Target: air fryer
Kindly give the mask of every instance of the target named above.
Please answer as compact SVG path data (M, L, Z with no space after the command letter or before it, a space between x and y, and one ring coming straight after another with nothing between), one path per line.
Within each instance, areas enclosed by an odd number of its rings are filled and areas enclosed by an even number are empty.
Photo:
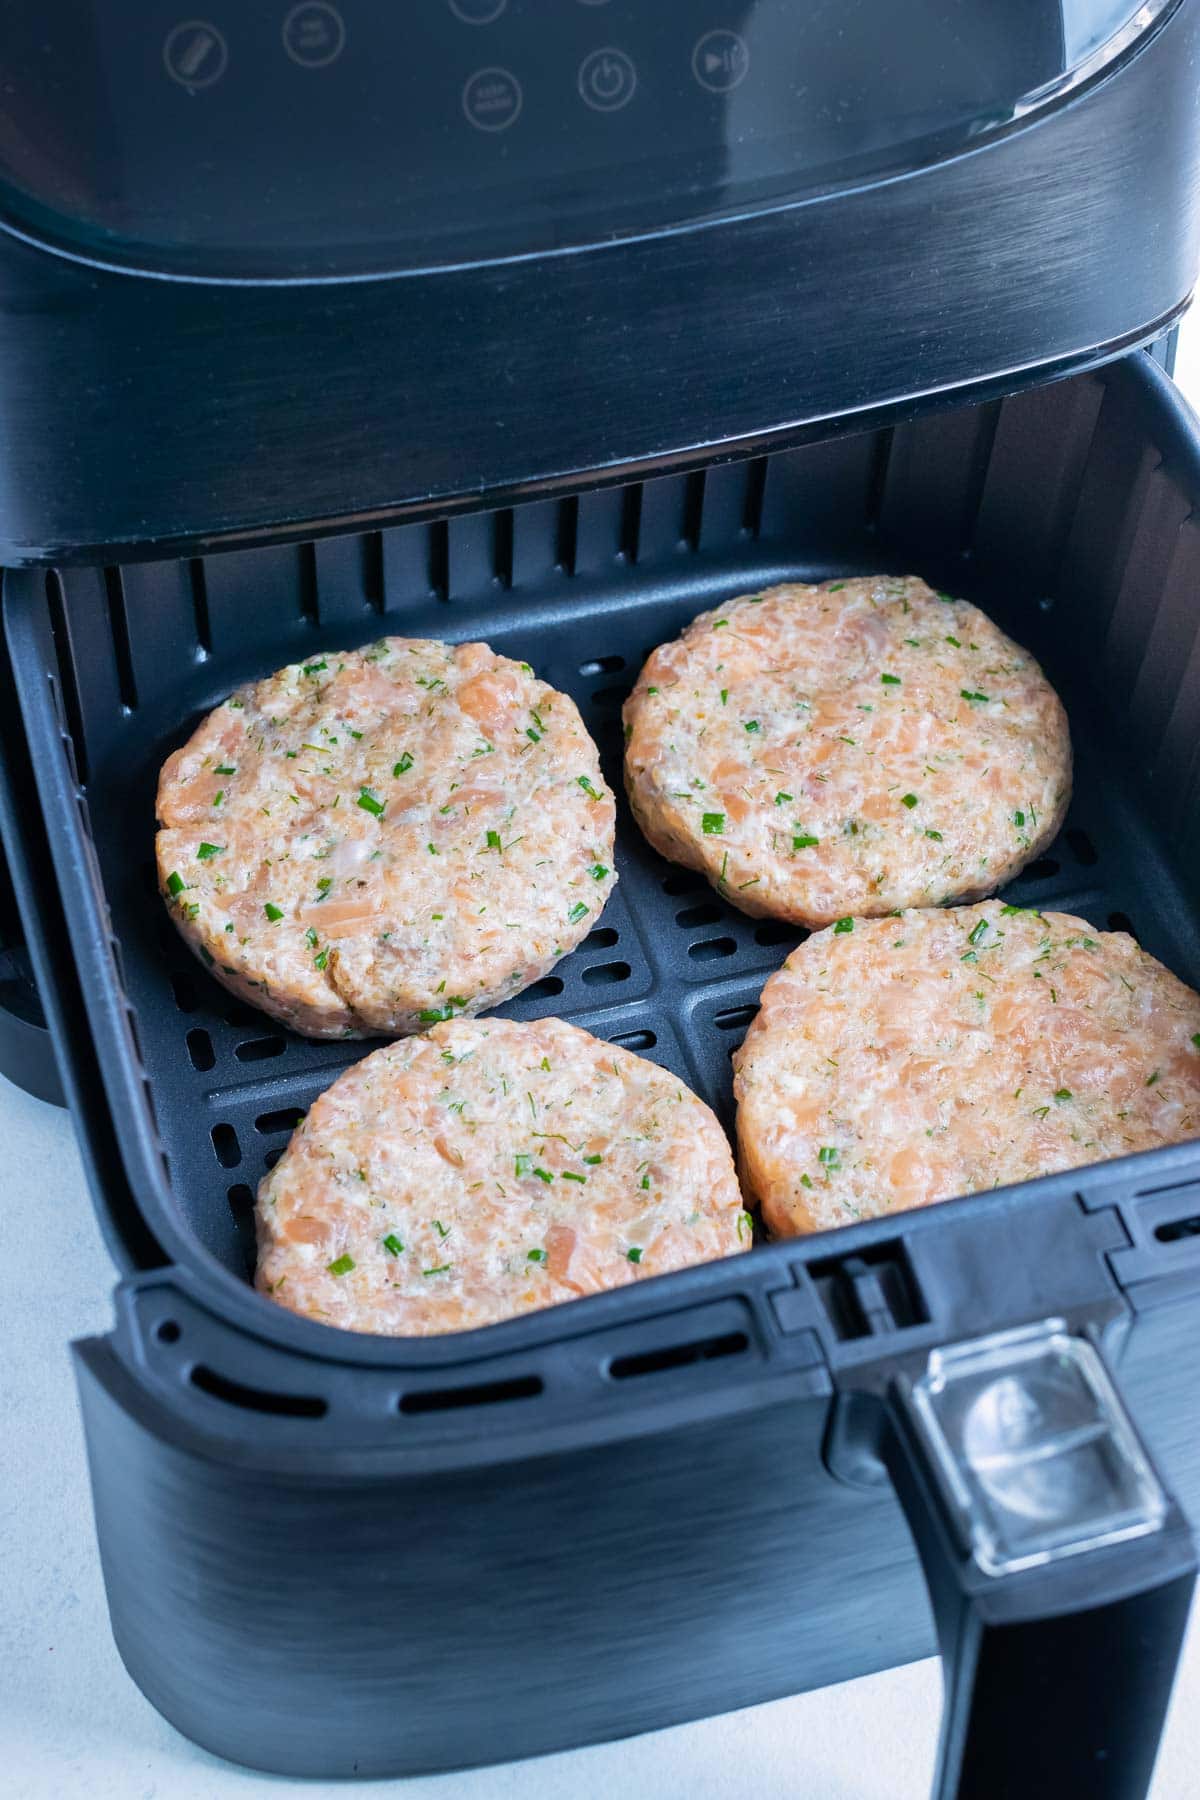
M466 1334L408 1341L335 1332L253 1293L253 1191L301 1112L368 1045L306 1042L222 991L177 941L156 897L151 847L158 766L236 682L386 632L487 641L574 695L620 790L620 705L645 654L708 604L772 581L910 569L980 604L1040 658L1069 708L1077 789L1062 836L1003 896L1127 930L1180 976L1199 986L1200 430L1159 364L1198 268L1197 1L915 5L738 3L708 18L681 4L433 0L402 10L306 5L179 22L145 4L112 19L65 1L5 11L10 83L0 133L0 561L4 562L0 814L15 905L0 904L0 1049L12 1074L49 1090L48 1034L118 1274L113 1331L74 1348L113 1635L134 1681L181 1731L235 1761L291 1774L397 1774L515 1758L694 1718L942 1651L947 1682L937 1793L1145 1794L1192 1592L1200 1467L1189 1402L1200 1367L1200 1151L1189 1143L784 1243ZM730 1063L766 979L802 934L746 915L652 851L622 813L618 891L585 944L503 1012L566 1017L675 1070L732 1125ZM963 1418L1015 1398L1027 1435L980 1462Z

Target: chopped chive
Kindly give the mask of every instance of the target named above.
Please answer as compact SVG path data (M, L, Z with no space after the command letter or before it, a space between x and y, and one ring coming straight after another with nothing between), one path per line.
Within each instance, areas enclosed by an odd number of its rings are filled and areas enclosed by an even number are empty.
M347 728L348 734L350 737L356 740L360 740L363 735L362 731Z
M882 685L902 685L901 679L889 673L882 673L880 679Z
M599 863L595 863L591 868L590 872L594 880L600 881L606 878L609 873L608 867Z
M640 1184L641 1190L648 1191L650 1187L650 1177L648 1172L643 1174Z
M725 826L725 813L703 813L701 822L703 835L723 835Z
M450 1228L445 1227L440 1220L435 1219L433 1222L435 1228L442 1239L444 1239L450 1234Z
M1025 824L1025 815L1023 811L1018 809L1013 813L1013 821L1017 829L1023 829Z
M514 1171L516 1178L521 1178L530 1172L533 1165L532 1156L524 1153L518 1153L514 1160Z
M727 702L729 690L724 687L720 692L720 697L722 705L725 705Z
M1161 1070L1157 1069L1146 1079L1145 1086L1148 1088L1156 1084L1160 1080Z
M212 804L214 808L222 804L224 797L224 789L218 789L213 798Z
M728 623L728 618L722 618L714 622L712 629L715 630L723 627L727 627Z
M314 959L314 965L318 970L323 971L326 969L328 962L329 949L322 949Z
M820 841L818 837L807 834L793 836L792 843L793 851L817 846Z
M840 1153L836 1147L824 1146L818 1151L818 1161L827 1168L836 1169L840 1167Z
M404 1249L404 1245L394 1234L390 1233L381 1240L384 1247L391 1256L398 1256Z
M1061 1088L1056 1090L1053 1096L1054 1100L1059 1103L1065 1102L1073 1099L1072 1091L1066 1088Z
M626 1253L627 1260L635 1264L641 1263L643 1252L641 1247L634 1246L628 1249Z
M218 765L215 770L218 775L227 776L233 775L236 771L236 766L230 765Z
M498 853L501 849L501 841L499 833L494 830L488 830L486 833L486 847L490 850L496 850Z
M943 841L943 834L933 829L926 829L925 834L925 838L938 842Z
M1192 1034L1191 1041L1194 1047L1200 1050L1200 1032Z
M852 917L845 917L840 919L835 923L834 930L835 935L840 934L844 934L853 932L854 926L854 921Z
M537 743L541 741L541 734L534 727L526 727L525 734L533 743Z
M410 770L414 764L414 759L411 753L405 751L393 767L393 777L397 778Z
M319 892L322 896L326 895L333 884L333 877L322 877L318 879L316 884Z
M811 1179L806 1172L800 1176L801 1185L810 1190L814 1187Z
M354 1259L347 1253L330 1262L327 1266L328 1271L336 1276L342 1276L354 1269L355 1265Z
M585 1184L587 1179L584 1175L571 1171L562 1171L562 1179L567 1180L581 1184Z
M309 927L306 931L305 935L306 941L310 948L317 948L319 940L315 928Z
M781 806L793 800L794 796L789 792L781 791L776 794L774 802L776 806Z
M759 720L744 721L744 729L749 733L756 733L761 729Z
M752 1239L753 1233L753 1217L744 1210L738 1215L737 1228L739 1239Z
M430 1024L447 1021L453 1018L456 1010L461 1010L466 1004L465 999L458 997L450 997L444 1007L424 1009L418 1013L418 1021L423 1024Z
M589 797L594 800L598 800L600 796L590 779L586 776L579 776L577 779L578 784Z
M533 1175L546 1184L551 1184L554 1179L554 1175L550 1172L539 1166L535 1166L532 1170Z
M648 696L653 696L658 694L659 690L656 686L649 686L646 691Z
M586 1165L594 1166L602 1163L603 1159L601 1154L597 1153L589 1155L584 1155L583 1160Z
M173 871L168 875L166 884L168 892L172 897L176 897L185 890L185 884L180 875Z
M960 960L965 963L978 964L978 958L977 953L972 949L960 956Z
M986 918L980 920L968 935L968 941L973 945L978 944L986 934L989 927L989 923Z
M264 904L263 910L266 917L270 922L275 923L283 919L284 915L283 910L273 903L269 902Z
M844 589L846 585L845 581L838 581L827 585L826 592L835 592Z
M327 663L324 659L320 661L303 666L302 671L303 675L311 677L317 673L327 669Z
M1043 1120L1049 1115L1050 1108L1047 1104L1039 1108L1033 1109L1033 1116Z
M901 804L910 810L916 807L919 803L918 797L914 794L910 793L901 797Z
M966 690L960 690L960 696L969 702L976 703L989 703L989 696L982 692Z
M588 906L581 902L576 902L570 910L567 916L568 922L573 923L577 922L585 916L591 910Z
M375 817L381 817L385 811L385 803L381 802L379 798L372 789L364 787L360 791L356 802L358 806Z
M198 860L207 861L222 853L226 847L217 845L207 842L201 842L197 851Z
M424 1276L434 1276L449 1272L452 1266L451 1263L421 1270Z
M544 1263L547 1259L547 1254L544 1249L537 1248L527 1251L526 1260L533 1263Z
M945 637L944 641L954 647L958 648L962 647L960 641L955 636L948 634Z

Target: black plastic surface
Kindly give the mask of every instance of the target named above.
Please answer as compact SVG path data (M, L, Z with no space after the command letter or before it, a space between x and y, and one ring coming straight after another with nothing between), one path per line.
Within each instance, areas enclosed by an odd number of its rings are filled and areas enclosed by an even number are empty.
M36 1097L61 1106L65 1100L56 1067L54 1049L23 938L3 850L0 843L0 1074Z
M1200 123L1194 79L1200 0L1184 0L1136 53L1045 115L1021 119L962 153L903 177L843 187L812 200L580 249L359 281L263 286L165 279L76 263L0 229L0 562L121 559L394 522L399 517L494 503L709 462L717 452L745 455L930 408L973 389L995 392L1088 364L1154 335L1183 307L1200 267Z
M686 0L610 0L603 14L559 0L426 0L416 6L357 8L310 0L282 11L216 8L216 19L177 19L149 0L126 0L118 10L83 0L44 0L35 8L3 7L10 127L0 143L0 203L7 216L86 255L211 274L341 274L560 247L808 193L925 164L1006 127L1023 112L1053 107L1061 82L1093 77L1176 0L1026 0L1002 14L986 0L909 0L901 12L888 0L796 9L788 0L733 0L710 20Z
M831 1474L824 1460L832 1391L869 1393L896 1353L1044 1316L1133 1325L1122 1366L1126 1394L1185 1508L1200 1502L1200 1451L1184 1421L1200 1370L1198 1152L1190 1145L733 1259L457 1338L396 1343L327 1331L275 1309L245 1286L247 1196L294 1114L358 1047L305 1045L231 1006L177 942L147 876L157 763L230 683L295 656L395 630L488 636L577 693L615 776L617 704L647 647L710 600L791 573L910 567L982 603L1043 657L1072 714L1079 792L1063 841L1016 888L1020 898L1122 924L1186 978L1200 979L1198 586L1200 453L1193 422L1160 370L1141 359L1002 403L692 476L429 526L184 564L8 578L3 615L31 760L15 870L42 985L66 1035L64 1062L114 1244L143 1274L122 1289L119 1332L78 1352L102 1550L117 1640L138 1682L180 1727L225 1755L290 1772L384 1773L526 1754L740 1705L929 1652L932 1627L899 1509L868 1468ZM659 862L622 823L621 885L593 943L561 966L562 992L517 1001L514 1011L563 1010L603 1033L654 1032L642 1049L677 1068L729 1116L729 1052L786 945ZM44 937L48 883L70 929L69 960ZM429 1520L456 1554L424 1554Z

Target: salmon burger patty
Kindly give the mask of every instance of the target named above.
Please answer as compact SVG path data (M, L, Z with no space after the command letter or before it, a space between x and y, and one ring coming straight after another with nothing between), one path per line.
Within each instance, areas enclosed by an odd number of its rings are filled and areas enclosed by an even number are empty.
M739 1162L747 1196L758 1200L771 1230L788 1236L983 1190L1192 1138L1200 1132L1200 998L1123 933L1101 933L1072 915L1026 911L992 903L943 911L912 911L880 920L847 920L808 939L766 983L759 1012L734 1060Z
M460 1331L749 1248L749 1230L727 1140L712 1112L670 1072L556 1018L532 1023L456 1019L419 1037L378 1049L345 1073L317 1100L259 1189L257 1287L291 1310L345 1329L400 1336Z
M873 577L810 586L791 584L737 599L696 618L680 637L651 654L625 707L627 791L642 831L663 855L700 871L739 909L815 927L849 914L875 916L899 908L978 898L996 890L1053 839L1061 825L1071 792L1071 753L1065 711L1037 664L973 605L935 593L920 579Z
M614 799L601 780L597 752L572 701L487 645L386 638L361 651L323 654L238 690L167 761L159 778L157 860L163 895L184 938L228 988L309 1037L410 1034L432 1022L496 1005L543 975L595 925L613 885Z

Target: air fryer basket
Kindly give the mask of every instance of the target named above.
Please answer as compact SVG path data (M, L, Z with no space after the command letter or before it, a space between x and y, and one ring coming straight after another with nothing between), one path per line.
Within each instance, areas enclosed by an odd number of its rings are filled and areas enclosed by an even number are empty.
M251 1293L253 1189L316 1094L369 1044L308 1044L230 998L184 950L157 897L152 864L154 781L163 758L234 684L287 662L391 633L486 640L574 695L620 793L620 705L646 653L705 606L774 581L909 570L980 604L1039 657L1068 705L1077 787L1064 833L1004 897L1128 931L1185 980L1200 986L1200 614L1200 448L1165 376L1142 358L997 402L704 471L369 534L185 560L7 576L5 634L46 836L24 821L26 898L52 868L76 973L29 919L77 1106L102 1081L114 1136L101 1188L119 1255L147 1271L125 1288L118 1338L83 1348L83 1387L110 1601L123 1653L158 1705L205 1743L268 1767L346 1772L368 1734L364 1773L523 1753L759 1699L927 1651L930 1629L890 1491L840 1485L815 1453L844 1375L961 1335L1023 1324L1052 1312L1107 1333L1136 1319L1124 1383L1177 1491L1200 1505L1200 1448L1180 1436L1156 1358L1168 1343L1180 1389L1197 1374L1200 1150L1189 1146L788 1245L450 1340L413 1344L357 1339L291 1317ZM350 1513L395 1503L372 1491L355 1445L388 1443L375 1468L465 1522L474 1506L462 1469L525 1458L503 1529L552 1532L557 1482L611 1482L612 1526L634 1518L633 1470L644 1509L674 1500L689 1456L717 1483L659 1584L709 1583L733 1517L780 1550L796 1505L822 1540L823 1568L791 1546L784 1607L771 1555L752 1553L740 1592L718 1586L714 1618L744 1646L736 1670L669 1605L670 1642L645 1615L646 1650L594 1683L591 1706L549 1718L530 1700L549 1675L532 1646L541 1619L561 1683L583 1679L590 1645L533 1578L522 1654L506 1669L432 1618L464 1604L462 1588L404 1587L405 1606L430 1612L428 1669L454 1667L489 1723L478 1755L435 1719L365 1726L366 1710L306 1736L304 1685L248 1677L246 1706L230 1693L220 1721L161 1647L168 1625L134 1573L143 1558L182 1594L173 1541L143 1490L155 1449L186 1426L199 1467L172 1479L185 1526L252 1589L280 1566L255 1532L295 1463L317 1481L361 1482ZM766 978L803 934L741 913L648 849L622 807L616 894L583 946L504 1012L523 1019L557 1013L672 1067L732 1125L730 1063ZM328 1656L322 1678L354 1687L356 1648L298 1598L277 1610L278 1645L318 1622ZM765 1478L790 1435L779 1408L790 1397L806 1420L789 1455L789 1504L743 1488L743 1469ZM614 1576L603 1519L582 1509L580 1590ZM249 1609L224 1603L203 1658L233 1656ZM428 1693L379 1620L379 1677ZM282 1460L269 1482L246 1485L245 1467L277 1442ZM650 1659L683 1656L671 1685L645 1688ZM959 1257L976 1236L993 1250L968 1284ZM624 1617L615 1601L591 1619L594 1644ZM528 1462L558 1446L587 1467ZM854 1481L835 1432L829 1466ZM428 1456L460 1473L430 1486ZM672 1455L655 1456L652 1432L675 1433ZM238 1441L227 1485L208 1479ZM820 1637L796 1631L817 1608ZM639 1445L621 1470L621 1433Z

